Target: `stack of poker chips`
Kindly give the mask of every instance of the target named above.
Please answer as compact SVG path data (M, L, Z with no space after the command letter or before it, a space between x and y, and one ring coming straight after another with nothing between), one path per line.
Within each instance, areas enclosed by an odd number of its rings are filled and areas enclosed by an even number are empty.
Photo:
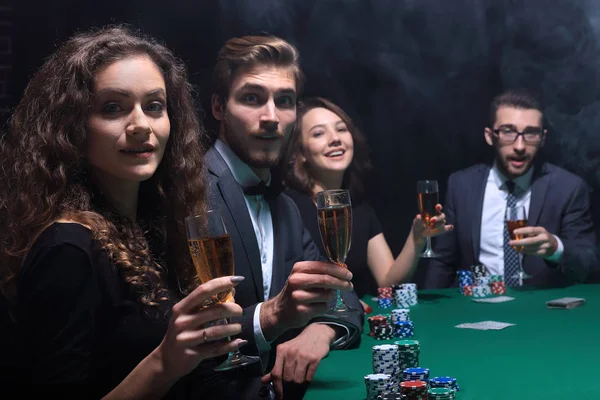
M473 272L473 277L475 278L483 276L489 276L490 274L487 268L482 264L476 264L478 265L471 266L472 274Z
M452 390L455 392L459 391L459 387L457 383L456 378L445 376L447 377L436 377L432 378L429 380L429 384L431 388L447 388Z
M400 390L401 394L405 395L407 400L428 400L428 387L427 382L421 381L407 381L400 383Z
M408 283L410 284L394 285L394 300L397 306L403 308L409 308L414 305L418 304L417 291L417 286L413 283Z
M378 288L378 304L380 308L391 308L393 305L392 288L390 287L387 287L383 288Z
M390 376L389 383L392 388L387 391L398 391L398 386L401 380L401 371L399 364L399 349L397 345L389 344L384 345L377 345L372 347L372 352L373 374L386 374Z
M489 286L491 282L491 276L479 276L474 278L474 286Z
M365 376L364 377L367 394L367 400L377 400L378 396L382 395L391 391L395 389L398 386L392 382L390 375L384 374L370 374Z
M472 297L477 298L483 298L491 295L491 289L489 285L484 285L486 286L481 285L483 286L473 286L472 293Z
M490 278L490 285L492 294L499 295L506 294L506 289L504 281L502 275L491 275Z
M472 288L474 283L473 276L472 272L468 270L458 270L457 272L458 278L458 282L459 290L463 295L470 296L472 295Z
M429 378L429 368L422 368L418 367L416 368L408 368L403 370L402 375L402 381L421 381L428 382Z
M419 367L419 363L420 345L419 341L415 340L400 340L393 343L398 346L399 350L399 359L400 367L402 371L406 370L408 368L415 368Z
M444 388L430 388L428 391L428 400L454 400L455 398L455 393L452 389Z
M473 277L474 285L472 289L472 296L481 298L491 295L490 276L486 268L482 265L477 265L473 267Z
M394 337L394 332L392 327L388 325L382 326L384 325L379 325L381 326L376 326L373 328L374 334L374 338L377 340L392 340Z
M406 308L401 308L403 309L393 309L391 313L391 320L392 324L394 324L399 321L410 321L410 309Z
M393 334L395 338L410 338L414 336L414 325L412 321L398 321L392 325L393 330Z
M386 316L380 315L375 315L377 316L372 316L367 319L370 326L370 336L375 336L375 327L378 326L388 326L388 320Z

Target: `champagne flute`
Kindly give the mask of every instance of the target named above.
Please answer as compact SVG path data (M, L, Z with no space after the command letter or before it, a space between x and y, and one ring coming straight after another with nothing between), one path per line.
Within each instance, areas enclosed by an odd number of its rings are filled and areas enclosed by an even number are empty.
M330 262L347 268L345 261L351 245L352 219L352 212L350 196L348 190L338 189L333 190L328 190L317 193L317 215L319 228L322 242ZM333 314L355 310L344 302L342 294L340 290L336 290L336 305L328 311L328 314Z
M515 234L514 230L528 226L527 225L527 219L525 207L521 206L515 207L507 207L505 213L505 221L511 240L519 240L525 238L525 235L521 234ZM512 279L517 279L520 286L523 286L523 280L532 277L524 271L522 264L522 258L521 254L518 254L518 260L519 272L509 277ZM519 253L523 250L521 246L514 246L514 249Z
M185 220L188 243L192 259L198 276L201 282L205 283L212 279L224 276L232 276L234 272L234 263L232 243L219 210L210 210L202 214L188 217ZM213 369L218 372L230 370L260 361L259 357L244 355L238 349L228 354L228 358ZM233 301L233 289L218 294L205 303L204 308L214 304ZM228 318L218 320L217 324L226 324L230 322ZM231 337L226 339L231 341Z
M439 256L438 254L434 252L431 246L431 240L430 219L437 215L436 206L439 202L439 197L438 182L435 180L423 180L417 182L418 202L419 211L421 215L421 217L427 228L427 235L426 248L420 256L422 258L435 258Z

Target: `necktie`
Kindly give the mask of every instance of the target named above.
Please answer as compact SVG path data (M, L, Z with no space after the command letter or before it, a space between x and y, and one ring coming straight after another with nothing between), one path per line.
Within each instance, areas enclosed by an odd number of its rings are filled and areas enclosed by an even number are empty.
M510 237L508 229L505 222L504 227L504 278L507 286L513 286L518 285L519 281L517 277L513 277L520 272L519 263L519 258L520 256L513 247L509 246ZM507 181L506 184L508 194L507 198L506 207L516 207L515 187L515 183L511 181Z

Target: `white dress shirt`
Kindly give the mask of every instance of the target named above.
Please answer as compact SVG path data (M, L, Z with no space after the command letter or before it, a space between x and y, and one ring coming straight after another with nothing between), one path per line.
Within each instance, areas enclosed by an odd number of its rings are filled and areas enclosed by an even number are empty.
M269 297L272 279L274 246L273 226L270 209L268 204L262 195L244 195L246 206L250 215L258 244L261 258L263 285L264 291L262 299L266 301ZM215 148L223 158L231 171L236 181L244 188L258 185L261 181L251 168L245 163L225 144L218 138L215 144ZM260 313L262 302L257 304L253 317L254 335L258 350L262 353L266 352L270 350L270 344L265 338L260 325ZM270 183L270 176L267 183Z
M489 173L486 185L481 220L480 251L479 262L486 266L491 274L504 275L504 221L508 194L506 184L509 179L499 170L495 163ZM528 216L530 211L531 189L531 182L533 174L533 166L523 175L515 179L515 193L517 205L525 207ZM564 248L560 239L555 234L558 244L558 248L554 254L546 259L555 262L560 262Z

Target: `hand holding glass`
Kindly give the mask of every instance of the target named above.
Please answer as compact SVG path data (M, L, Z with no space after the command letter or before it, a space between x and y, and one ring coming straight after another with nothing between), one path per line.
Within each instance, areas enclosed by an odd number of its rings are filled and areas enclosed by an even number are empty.
M434 180L417 181L418 203L419 211L422 219L427 228L427 237L426 248L421 255L421 258L433 258L438 257L438 254L433 251L431 245L431 236L430 221L437 213L436 206L439 202L438 182Z
M219 210L210 210L203 214L187 217L185 220L189 249L199 279L203 283L222 276L234 276L234 263L232 243ZM225 361L214 368L215 371L225 371L258 362L260 357L246 356L237 349L229 354ZM228 290L212 297L204 306L233 301L233 290ZM224 319L223 323L229 323L229 319Z

